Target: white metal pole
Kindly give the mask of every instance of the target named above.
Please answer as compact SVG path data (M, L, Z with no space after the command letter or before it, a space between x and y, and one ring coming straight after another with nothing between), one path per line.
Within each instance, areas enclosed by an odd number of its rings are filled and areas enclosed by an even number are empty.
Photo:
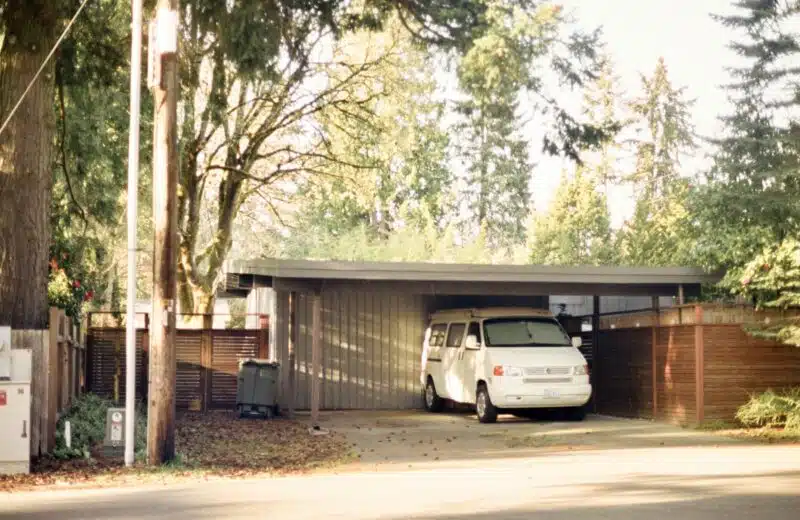
M126 467L133 465L135 458L135 428L136 348L136 316L135 312L137 271L136 254L137 240L138 190L140 119L140 101L142 50L142 0L132 0L132 25L130 115L128 166L127 232L128 248L127 275L126 360L126 404L125 447L124 458Z

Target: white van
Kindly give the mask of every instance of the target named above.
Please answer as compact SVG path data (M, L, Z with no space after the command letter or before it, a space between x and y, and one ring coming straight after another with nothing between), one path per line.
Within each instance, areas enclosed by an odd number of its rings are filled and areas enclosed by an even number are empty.
M424 407L431 412L441 411L444 399L475 406L479 420L484 423L495 422L501 409L523 416L528 409L563 408L572 420L582 420L592 391L586 360L578 349L581 343L580 337L570 339L550 311L525 308L487 308L440 311L432 315L423 345L421 381L424 388Z

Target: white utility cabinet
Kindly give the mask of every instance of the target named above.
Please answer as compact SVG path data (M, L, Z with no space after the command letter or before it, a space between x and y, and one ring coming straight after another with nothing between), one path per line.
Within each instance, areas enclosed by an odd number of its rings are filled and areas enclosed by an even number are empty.
M30 451L31 367L31 350L11 350L11 331L9 327L0 327L0 474L28 473L30 469Z

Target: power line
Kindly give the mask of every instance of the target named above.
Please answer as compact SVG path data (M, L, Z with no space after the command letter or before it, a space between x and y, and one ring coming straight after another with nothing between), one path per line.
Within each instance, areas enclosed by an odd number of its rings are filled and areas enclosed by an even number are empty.
M36 73L29 83L18 101L12 109L0 128L0 137L6 128L34 84L37 80L52 57L70 30L72 26L87 4L88 4L89 0L84 0L77 10L75 14L69 22L59 38L56 42Z

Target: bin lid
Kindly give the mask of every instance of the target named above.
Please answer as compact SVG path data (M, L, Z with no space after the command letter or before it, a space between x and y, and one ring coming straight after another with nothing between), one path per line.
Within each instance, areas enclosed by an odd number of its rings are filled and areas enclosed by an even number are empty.
M251 365L251 366L268 367L274 367L276 368L280 366L277 362L268 359L250 358L246 358L239 361L240 366Z

